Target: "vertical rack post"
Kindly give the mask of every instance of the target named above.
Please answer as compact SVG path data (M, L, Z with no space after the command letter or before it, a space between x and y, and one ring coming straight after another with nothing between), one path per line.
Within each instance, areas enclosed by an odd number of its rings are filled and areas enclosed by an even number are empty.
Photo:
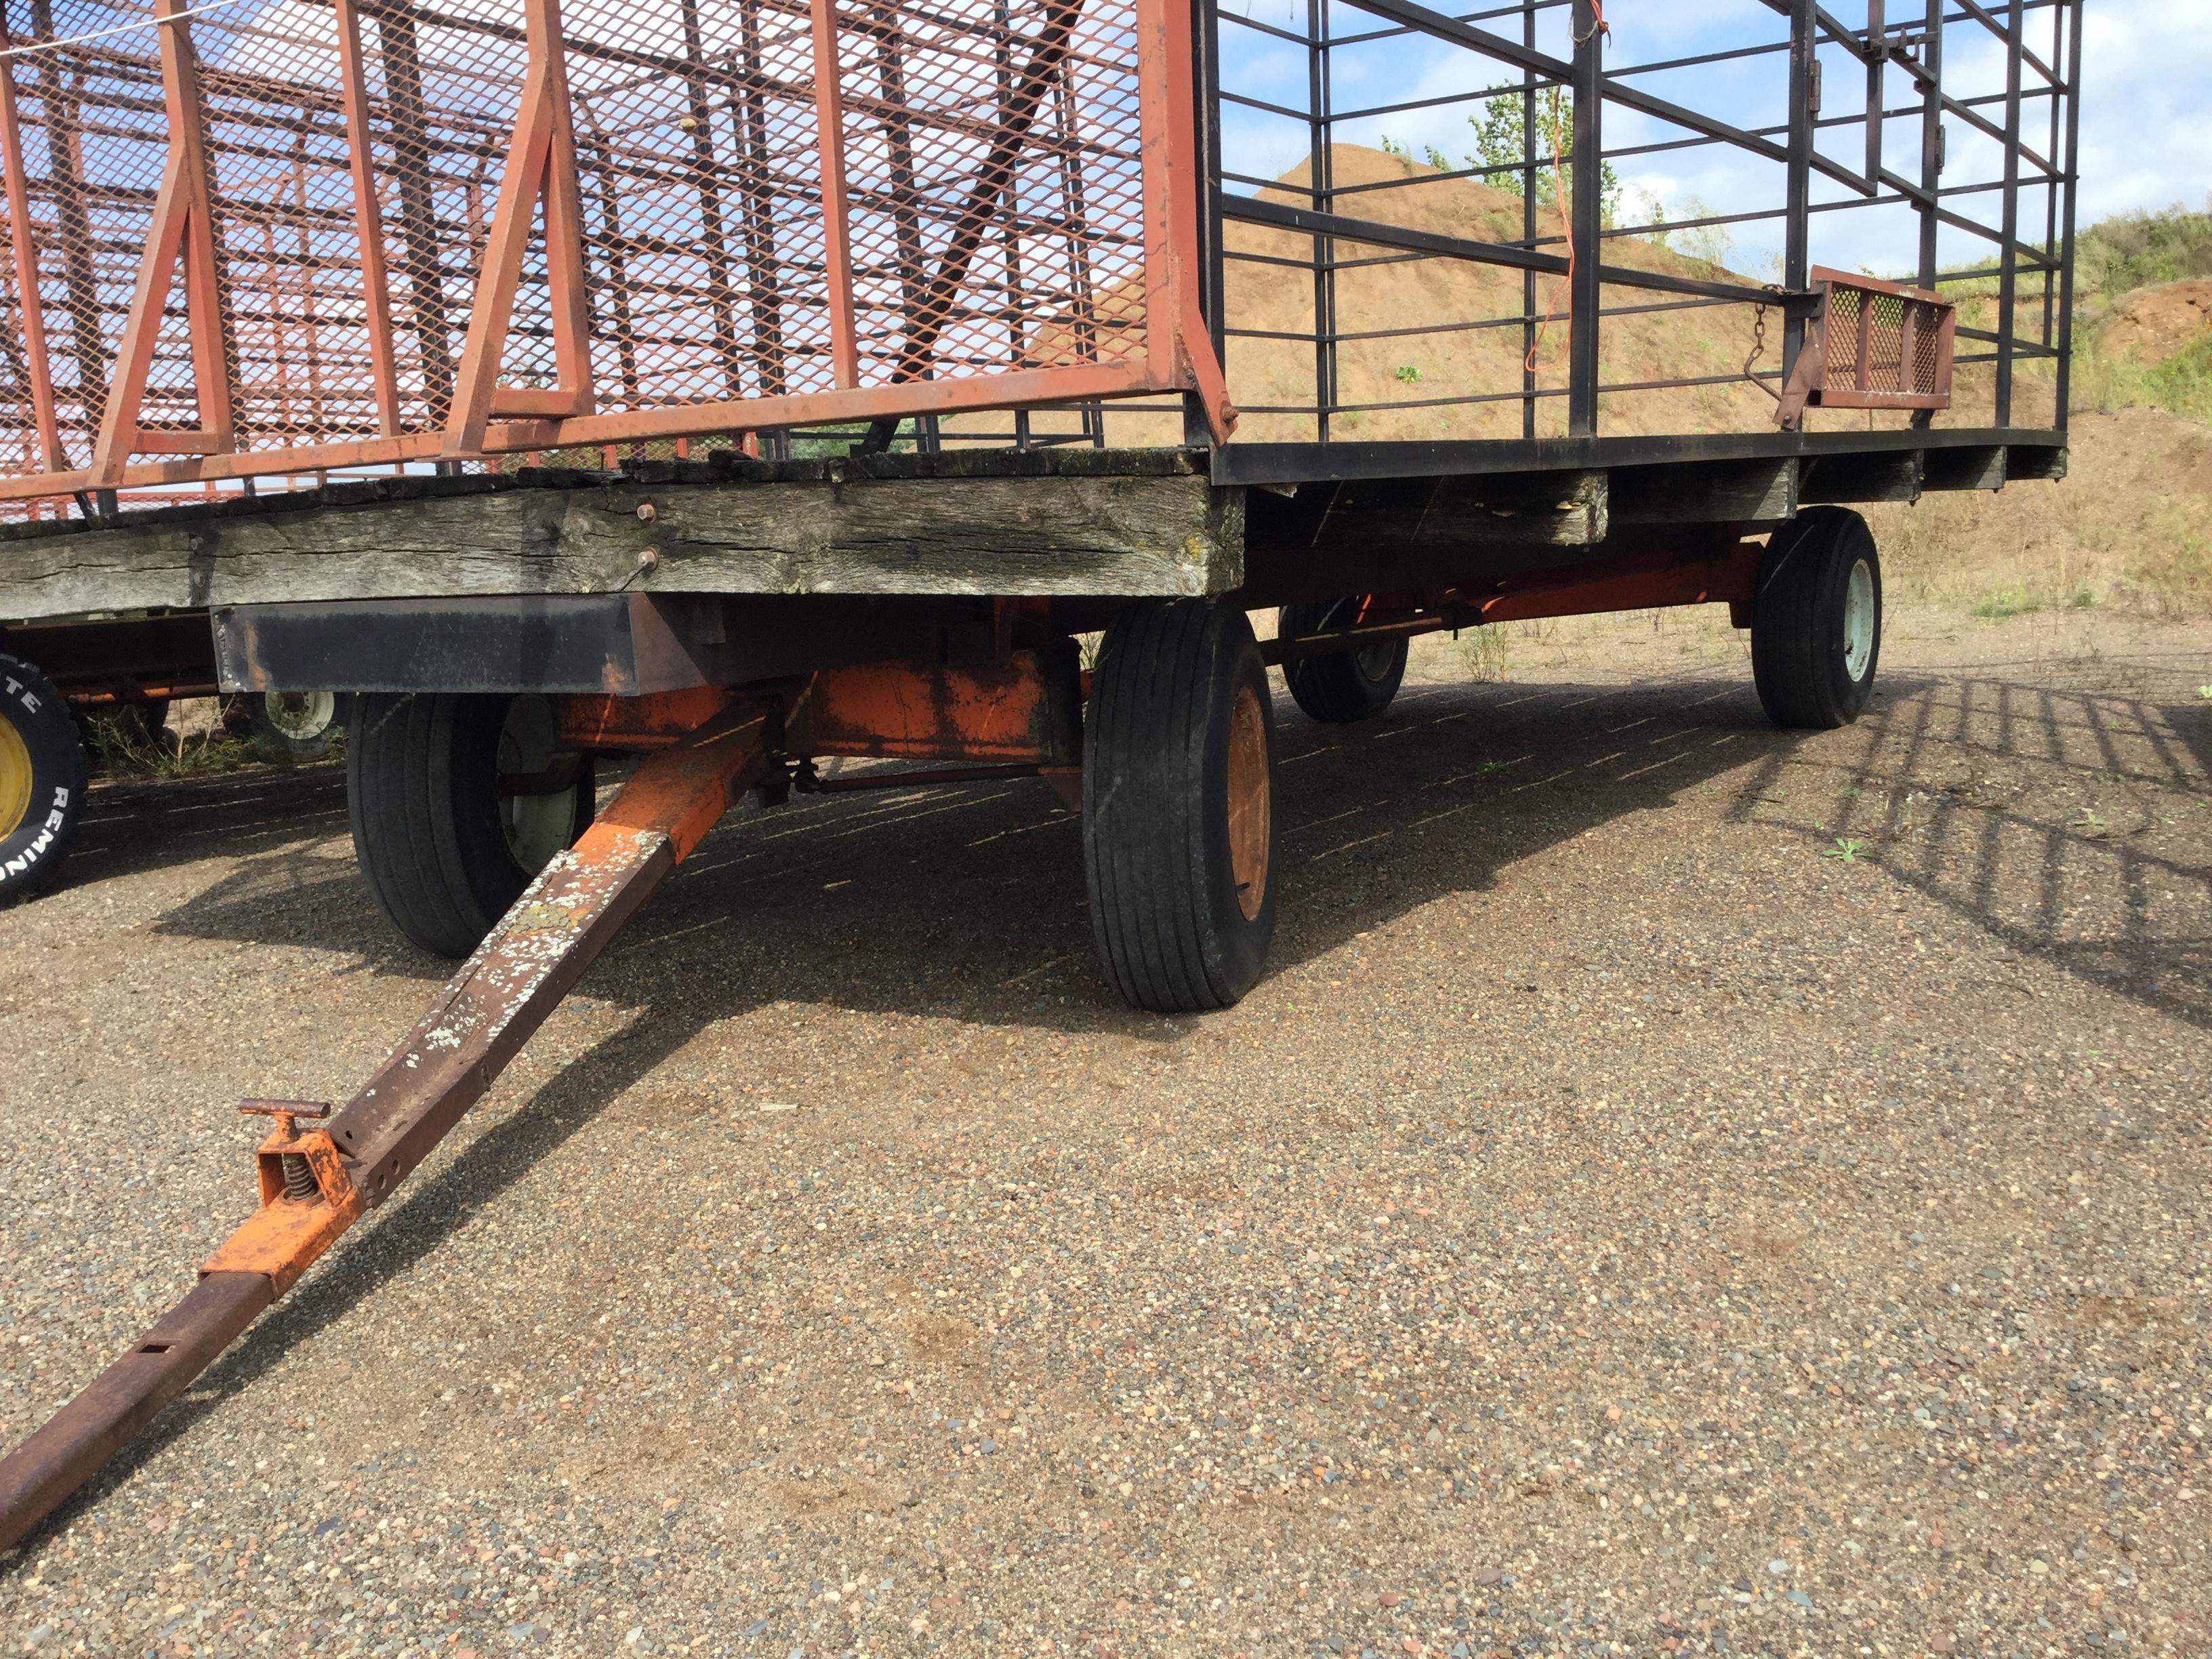
M886 150L887 172L901 299L901 334L910 342L923 316L927 290L921 222L916 205L915 155L906 80L904 38L899 8L890 0L872 0L870 31L875 45L881 107L878 121ZM903 349L895 380L928 378L930 368ZM999 118L1004 121L1004 100L1002 95ZM917 422L917 440L923 436Z
M410 0L375 0L369 9L375 19L388 104L404 250L402 268L407 276L410 318L429 426L442 425L448 418L454 394L456 370L438 224L437 181L429 133L430 113L423 79L419 35Z
M1792 294L1803 291L1808 281L1810 173L1814 134L1814 85L1815 68L1815 0L1790 0L1790 30L1784 258L1784 287ZM1788 385L1804 335L1804 317L1784 315L1781 368L1783 385Z
M155 0L154 10L168 133L168 152L125 327L115 356L109 396L88 468L95 488L112 489L120 483L130 456L147 447L219 455L234 449L234 390L230 378L228 307L215 233L212 191L205 141L204 101L184 0ZM184 271L188 333L199 428L192 433L143 429L141 412L178 264Z
M1523 67L1522 100L1523 166L1522 169L1522 240L1530 252L1535 251L1537 238L1537 128L1535 101L1538 82L1533 68ZM1536 436L1537 385L1534 360L1538 337L1536 273L1532 268L1522 272L1522 425L1524 441ZM1522 43L1533 51L1536 40L1535 0L1522 0Z
M1189 257L1199 305L1216 363L1226 366L1223 309L1223 255L1221 246L1218 0L1194 0L1192 6L1192 77L1196 114L1195 136L1199 149L1193 185L1197 192L1199 243ZM1184 443L1195 447L1210 442L1212 435L1203 398L1194 391L1183 398Z
M356 238L380 432L388 437L398 434L400 419L388 278L376 184L358 0L335 0L335 21L341 71L341 96L348 147Z
M1940 94L1946 0L1927 0L1922 57L1922 130L1920 181L1923 199L1917 206L1919 228L1917 279L1921 288L1934 292L1937 277L1938 203L1942 144L1942 109Z
M2077 170L2083 0L2071 0L2060 7L2068 31L2064 88L2059 93L2066 100L2064 149L2058 184L2061 198L2062 241L2055 252L2060 259L2054 423L2062 434L2067 429L2070 390L2070 362L2074 295L2074 259L2075 229L2075 181Z
M1572 191L1570 228L1572 273L1570 283L1569 435L1595 436L1598 429L1598 407L1602 203L1602 35L1597 8L1591 0L1572 0L1574 91Z
M64 471L68 463L61 446L48 362L37 250L30 221L27 177L24 165L12 58L0 58L0 153L8 199L9 229L23 340L24 364L37 434L48 470ZM0 51L13 50L13 39L4 27L0 27Z
M735 318L734 286L706 62L701 14L697 0L683 0L680 18L684 39L686 96L701 223L701 234L708 264L707 299L714 331L714 350L721 364L726 397L743 396L743 375Z
M1996 356L1993 416L1997 426L2009 425L2014 375L2019 219L2020 155L2025 9L2024 0L2009 0L2006 24L2005 153L2002 195Z
M1328 50L1328 0L1307 0L1310 192L1314 210L1321 214L1333 211L1332 131ZM1327 442L1329 437L1329 414L1335 398L1334 287L1333 270L1334 242L1324 235L1313 238L1314 268L1312 303L1315 333L1316 441Z
M184 258L190 343L200 426L212 453L226 453L235 447L235 388L232 383L228 295L214 210L214 179L205 140L206 106L197 52L184 0L155 0L155 17L163 21L160 37L167 112L192 206L185 234Z
M778 252L775 240L775 205L764 95L766 79L761 25L762 0L739 0L742 76L740 153L744 158L743 210L749 308L757 392L765 398L782 396L787 389Z
M1171 16L1183 16L1180 8L1154 2L1136 8L1136 39L1145 246L1145 343L1153 374L1164 379L1174 373L1176 332L1182 293L1182 262L1187 252L1179 240L1176 134L1170 78L1179 54L1170 50Z
M1885 0L1867 0L1867 23L1863 41L1863 60L1866 66L1864 178L1871 184L1878 182L1882 165L1885 107L1885 82L1888 52Z
M811 0L817 149L820 167L826 291L835 383L840 390L859 386L859 369L844 167L845 163L839 29L835 0Z

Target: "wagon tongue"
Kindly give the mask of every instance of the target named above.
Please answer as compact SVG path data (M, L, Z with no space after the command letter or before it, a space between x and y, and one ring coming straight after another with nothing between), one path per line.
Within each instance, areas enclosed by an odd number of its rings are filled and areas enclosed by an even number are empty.
M442 990L410 1036L342 1112L303 1102L248 1102L244 1109L273 1117L274 1128L256 1155L262 1205L204 1265L194 1289L43 1426L0 1462L0 1550L17 1543L185 1388L366 1211L383 1202L484 1091L617 931L765 768L769 719L764 711L739 705L644 763L574 848L554 858Z

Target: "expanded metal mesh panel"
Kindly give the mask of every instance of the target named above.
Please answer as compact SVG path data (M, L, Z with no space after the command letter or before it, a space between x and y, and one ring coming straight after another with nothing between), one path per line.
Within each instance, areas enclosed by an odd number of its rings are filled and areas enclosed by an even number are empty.
M167 124L153 30L142 5L84 3L56 6L9 0L0 16L10 38L51 32L57 21L69 33L97 38L0 62L13 83L22 167L31 183L26 203L38 300L46 338L46 371L69 465L82 465L106 404L114 343L127 317L167 149ZM21 279L11 240L3 300L9 456L23 471L40 468ZM165 339L149 377L146 417L153 424L189 416L192 410L189 354L179 362L174 340Z
M1881 407L1888 401L1936 398L1948 392L1951 307L1943 302L1884 287L1862 286L1832 279L1828 283L1822 331L1825 351L1817 401L1829 407Z
M175 36L204 149L217 317L193 317L180 270L161 317L138 426L173 436L202 429L210 398L228 410L239 449L265 450L441 431L454 414L476 307L490 302L484 261L517 133L538 103L566 110L579 226L550 247L543 177L527 176L532 216L495 374L499 387L544 394L561 383L560 267L580 259L590 401L603 414L827 392L845 342L857 389L1145 360L1146 233L1136 0L831 0L823 19L800 0L568 0L559 15L563 101L533 80L530 0L238 0L157 24L151 0L0 0L13 53L0 63L16 112L22 219L33 249L62 467L89 465L171 150L160 33ZM42 471L24 318L11 268L0 301L8 467ZM225 383L202 388L193 374L192 334L218 342ZM843 181L842 227L828 212L824 167ZM842 292L833 245L841 229L848 256ZM347 96L349 46L362 95Z

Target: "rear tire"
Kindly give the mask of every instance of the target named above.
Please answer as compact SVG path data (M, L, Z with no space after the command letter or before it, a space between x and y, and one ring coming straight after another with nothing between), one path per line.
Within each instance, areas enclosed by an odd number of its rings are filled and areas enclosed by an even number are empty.
M591 759L559 751L550 707L542 696L360 694L353 700L347 747L349 808L357 860L380 908L406 939L433 953L458 958L472 951L550 857L569 845L590 822L592 802Z
M85 789L86 757L70 706L39 669L13 656L0 654L0 907L45 890L57 879L71 838Z
M1297 706L1310 718L1322 723L1350 723L1373 718L1388 708L1401 686L1408 660L1408 641L1378 641L1353 650L1295 659L1282 665L1286 686ZM1358 616L1362 599L1356 596L1338 600L1282 606L1278 617L1278 636L1285 640L1352 625Z
M1822 506L1806 510L1774 533L1760 561L1753 610L1752 651L1755 684L1761 703L1774 724L1787 729L1834 729L1856 720L1869 699L1878 662L1881 622L1881 586L1879 559L1871 532L1861 515L1843 507Z
M1275 924L1278 863L1272 801L1272 711L1264 665L1243 613L1194 599L1149 602L1121 613L1102 644L1085 723L1082 801L1085 859L1093 931L1109 980L1131 1005L1159 1012L1194 1012L1232 1005L1259 980Z

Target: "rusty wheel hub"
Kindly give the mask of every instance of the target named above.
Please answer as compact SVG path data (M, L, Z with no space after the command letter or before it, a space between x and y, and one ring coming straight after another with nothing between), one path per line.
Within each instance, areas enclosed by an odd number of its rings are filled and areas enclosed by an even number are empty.
M1228 825L1232 872L1241 912L1248 921L1257 916L1266 893L1270 840L1271 789L1265 714L1256 692L1248 685L1239 689L1231 711L1227 763Z

